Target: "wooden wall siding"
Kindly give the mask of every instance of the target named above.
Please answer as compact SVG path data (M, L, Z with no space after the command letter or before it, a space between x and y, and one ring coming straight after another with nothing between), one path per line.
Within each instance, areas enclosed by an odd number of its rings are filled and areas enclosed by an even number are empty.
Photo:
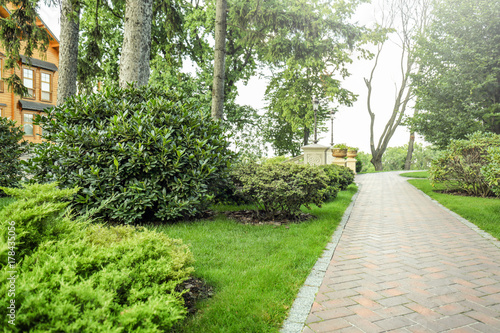
M35 98L31 99L25 98L25 100L50 105L55 105L57 100L58 72L53 72L35 67L31 67L34 72L34 78ZM22 110L19 104L20 97L11 92L4 82L4 87L3 92L0 92L0 100L1 116L8 117L16 121L19 126L24 126L24 113L36 114L40 114L40 111L26 110ZM57 41L52 41L46 53L42 53L37 50L33 53L33 58L52 63L59 67L59 45ZM41 72L52 74L51 91L52 91L51 102L41 101ZM33 126L33 136L24 136L26 140L37 143L41 142L41 136L42 132L39 126ZM22 68L29 68L26 64L19 63L20 67L15 69L17 75L22 78ZM2 78L10 76L13 70L3 71L3 57L1 57L2 64ZM4 45L0 45L0 52L5 55ZM2 106L3 103L7 106ZM23 49L24 45L20 48Z

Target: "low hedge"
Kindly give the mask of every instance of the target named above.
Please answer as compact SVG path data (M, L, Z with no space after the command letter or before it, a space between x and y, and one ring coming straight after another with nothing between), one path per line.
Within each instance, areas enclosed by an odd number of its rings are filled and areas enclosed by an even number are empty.
M354 176L355 178L354 172L350 169L346 167L333 164L326 165L322 165L320 166L324 171L327 176L328 176L330 185L334 187L336 183L340 188L342 190L346 190L348 186L354 182Z
M258 213L268 219L278 214L284 214L289 216L293 216L300 213L300 207L303 205L308 208L312 203L320 206L332 190L329 184L329 179L322 170L314 166L304 165L300 165L292 163L284 163L280 164L267 164L261 165L255 164L243 165L233 170L232 175L233 180L236 187L236 192L254 204L259 208Z

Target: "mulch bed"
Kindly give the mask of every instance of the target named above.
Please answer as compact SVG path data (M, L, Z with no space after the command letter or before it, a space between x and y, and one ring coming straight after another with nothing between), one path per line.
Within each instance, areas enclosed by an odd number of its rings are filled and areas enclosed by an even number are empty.
M294 223L298 223L316 218L316 217L310 214L305 213L301 213L295 216L291 216L284 214L277 214L269 218L265 219L253 210L242 210L240 211L227 211L222 213L227 216L227 217L243 224L260 225L273 225L277 226L289 224Z
M433 191L437 193L448 194L458 196L470 197L474 197L481 198L480 196L477 196L470 194L469 193L457 190L435 190ZM488 196L485 198L496 198L496 196L492 195Z
M176 287L176 291L180 292L185 290L186 291L183 295L184 302L189 314L194 314L196 311L196 303L200 300L206 299L212 297L214 294L214 288L206 283L205 281L199 278L191 277L185 281L181 284Z

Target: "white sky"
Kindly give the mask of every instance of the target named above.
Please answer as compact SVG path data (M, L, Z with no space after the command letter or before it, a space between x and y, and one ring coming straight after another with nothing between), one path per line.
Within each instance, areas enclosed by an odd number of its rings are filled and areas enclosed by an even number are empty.
M345 143L351 146L359 147L364 152L370 152L369 144L370 136L369 128L370 122L366 106L367 89L363 79L370 74L373 61L355 60L349 68L351 77L344 81L343 86L358 95L358 99L352 107L340 107L334 119L334 143ZM375 73L374 90L372 97L372 109L376 112L375 133L376 145L379 136L383 130L386 122L390 115L396 91L396 85L399 85L400 77L399 63L400 51L394 43L388 43L381 56L379 67ZM239 95L236 100L239 104L247 104L261 110L265 105L263 100L267 83L264 79L254 77L249 81L248 85L238 84ZM58 37L60 32L59 9L55 7L49 8L42 6L39 14L52 31ZM370 24L373 20L375 7L370 4L364 4L359 7L354 19L362 24ZM401 146L408 143L409 133L405 127L399 127L388 146ZM321 136L319 144L329 145L331 140L330 119L326 124L329 131ZM423 143L422 139L417 137L417 142ZM412 112L411 108L406 112Z

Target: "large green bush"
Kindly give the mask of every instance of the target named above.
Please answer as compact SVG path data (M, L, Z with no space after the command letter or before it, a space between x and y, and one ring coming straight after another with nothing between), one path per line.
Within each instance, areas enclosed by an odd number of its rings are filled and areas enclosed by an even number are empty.
M488 196L493 192L490 184L481 170L488 164L488 149L491 147L496 147L500 146L500 135L489 133L483 133L477 132L467 137L467 140L452 140L449 146L432 163L430 170L430 177L433 183L438 182L444 184L448 189L461 190L471 195L480 196Z
M192 255L187 247L178 240L171 239L164 234L145 229L128 226L106 227L100 224L91 224L73 220L66 214L63 206L55 208L53 204L56 197L65 199L71 190L58 190L49 184L22 190L29 198L19 196L18 200L6 208L1 218L3 231L6 219L8 226L13 220L17 235L14 248L9 244L9 258L15 258L17 266L12 267L4 257L0 265L0 301L3 305L0 310L0 325L12 332L163 332L170 331L174 323L185 317L186 313L181 295L175 288L192 273ZM23 240L26 232L34 232L38 234L36 246ZM17 209L11 208L21 201L30 212L30 218ZM46 206L51 207L53 220L48 218ZM11 316L12 305L15 310L15 318ZM40 216L35 213L38 207ZM15 325L9 324L10 319Z
M488 153L487 157L488 164L482 167L481 171L483 174L491 189L496 196L500 196L500 147L489 147L487 151Z
M28 143L22 140L24 133L22 127L18 127L15 122L2 117L0 117L0 186L10 187L17 186L22 177L22 167L19 159L23 154L27 152L28 147ZM4 195L0 189L0 197Z
M236 169L232 173L232 177L238 193L259 207L259 214L262 214L264 218L271 218L276 215L281 214L292 216L300 212L300 207L303 205L307 207L311 204L321 205L325 198L331 190L328 183L329 179L321 169L314 166L306 165L300 165L292 163L283 163L279 164L267 164L261 165L255 164L243 165Z
M98 207L103 200L110 200L100 212L101 217L126 223L145 220L171 220L194 216L207 207L214 193L209 184L225 174L232 154L228 149L229 144L220 123L213 121L207 113L202 111L202 107L191 99L189 103L182 102L186 97L173 92L144 87L136 89L130 87L126 89L110 88L90 96L75 96L62 105L50 110L46 117L36 119L48 133L46 137L49 141L35 148L35 156L29 163L34 182L57 181L62 187L81 188L75 200L75 209L82 211Z

